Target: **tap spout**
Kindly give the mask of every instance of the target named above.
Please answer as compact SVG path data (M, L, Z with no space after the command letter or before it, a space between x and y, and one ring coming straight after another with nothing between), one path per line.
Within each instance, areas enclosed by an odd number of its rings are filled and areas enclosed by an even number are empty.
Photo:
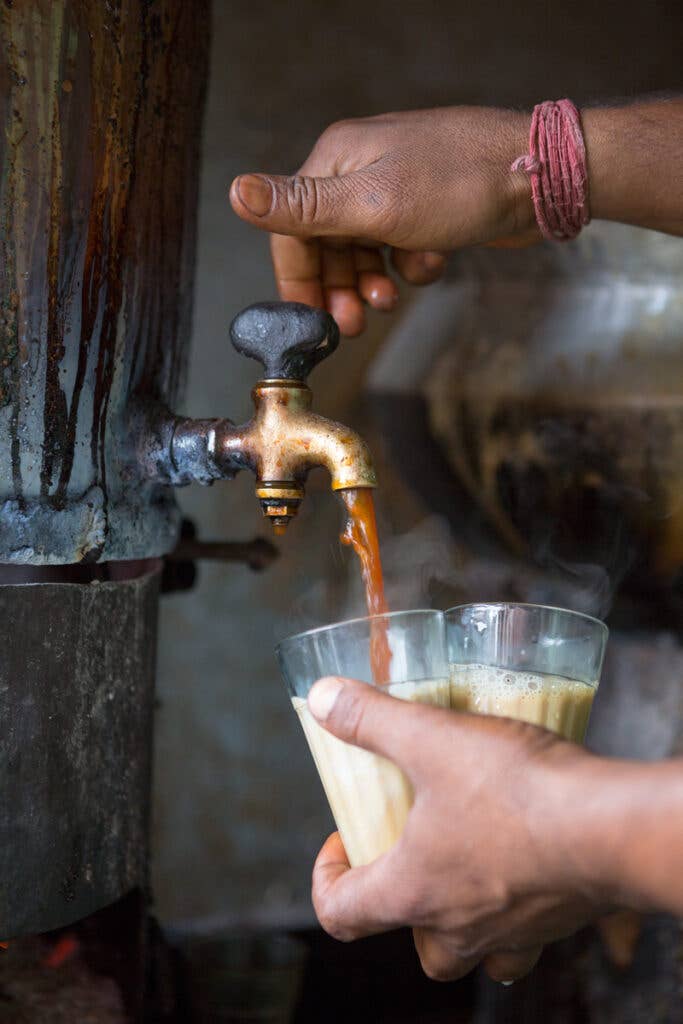
M250 469L256 477L256 494L264 513L277 532L282 532L297 512L305 493L305 480L311 468L322 467L329 471L332 490L375 487L377 480L370 452L361 437L348 427L312 412L312 394L306 383L285 379L264 379L253 388L254 414L246 424L236 425L227 419L201 420L177 417L162 419L154 432L167 454L165 458L145 456L151 474L177 486L193 482L209 484L218 479L231 479L239 470Z
M323 467L329 471L332 490L360 487L376 487L377 481L370 453L363 439L348 427L311 412L312 394L305 382L280 379L268 379L258 382L252 393L255 409L253 418L245 426L223 434L221 441L224 460L229 464L249 467L256 475L256 493L265 516L270 519L277 532L282 532L296 513L304 496L304 485L307 474L312 468Z

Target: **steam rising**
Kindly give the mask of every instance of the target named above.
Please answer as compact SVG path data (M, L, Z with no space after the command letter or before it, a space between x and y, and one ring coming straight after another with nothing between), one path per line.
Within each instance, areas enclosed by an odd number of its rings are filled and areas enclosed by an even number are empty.
M405 534L388 536L385 524L379 526L387 598L390 610L433 607L445 608L460 603L498 601L517 601L562 606L602 618L609 613L615 588L631 562L622 557L621 572L612 576L604 566L587 562L569 562L555 555L548 542L535 553L536 565L503 555L497 558L475 556L460 547L446 520L437 516L427 516ZM288 617L287 628L290 633L367 614L357 559L339 545L331 575L318 579L297 598Z

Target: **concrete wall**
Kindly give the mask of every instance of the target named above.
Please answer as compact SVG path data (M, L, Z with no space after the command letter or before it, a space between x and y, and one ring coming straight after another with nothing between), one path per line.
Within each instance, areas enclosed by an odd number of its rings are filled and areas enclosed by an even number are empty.
M186 409L190 414L247 417L256 368L229 349L226 330L233 315L249 302L274 297L266 238L238 221L229 210L226 193L233 175L250 170L292 171L301 162L319 133L336 118L463 101L528 106L537 100L568 95L578 101L681 86L679 3L617 4L464 3L451 0L267 3L215 0L212 69L204 137L193 359ZM279 545L283 555L275 567L258 577L242 566L203 566L195 592L164 599L160 646L156 781L154 884L160 913L164 920L206 922L310 920L308 886L313 857L331 825L318 780L274 663L273 646L287 632L362 610L358 588L349 576L349 556L336 539L342 515L321 480L313 480L303 513ZM390 322L375 316L366 337L350 342L313 376L317 408L356 425L363 420L355 402L367 366ZM206 538L247 538L264 530L249 477L228 484L185 492L182 503ZM380 499L386 536L399 528L423 530L433 548L441 543L417 502L405 510L392 507L391 475L386 476ZM393 585L404 600L419 599L398 577Z

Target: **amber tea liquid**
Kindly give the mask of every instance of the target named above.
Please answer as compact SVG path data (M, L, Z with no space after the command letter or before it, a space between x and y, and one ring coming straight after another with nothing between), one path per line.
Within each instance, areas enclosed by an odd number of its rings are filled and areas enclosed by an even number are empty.
M347 513L347 520L341 538L343 543L352 547L359 559L362 578L364 584L368 616L381 615L388 612L385 596L383 576L372 488L358 488L339 491ZM371 643L371 660L374 683L385 686L390 680L391 653L384 623L377 623L372 626Z
M453 709L472 713L492 715L516 719L546 728L571 741L583 743L597 686L560 676L528 671L510 670L481 664L451 664L450 704Z

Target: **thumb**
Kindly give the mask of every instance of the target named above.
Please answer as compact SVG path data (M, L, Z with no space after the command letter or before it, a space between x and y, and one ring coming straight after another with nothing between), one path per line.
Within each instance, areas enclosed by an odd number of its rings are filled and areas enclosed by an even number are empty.
M232 182L229 199L236 214L253 225L278 234L301 236L334 235L373 238L372 228L377 222L378 205L376 193L365 188L361 174L354 173L338 177L314 177L299 175L289 177L254 174L241 175Z
M426 772L436 733L454 717L440 709L398 699L369 684L339 677L326 677L315 683L308 696L308 706L311 713L324 728L342 740L388 758L404 769L414 782Z

